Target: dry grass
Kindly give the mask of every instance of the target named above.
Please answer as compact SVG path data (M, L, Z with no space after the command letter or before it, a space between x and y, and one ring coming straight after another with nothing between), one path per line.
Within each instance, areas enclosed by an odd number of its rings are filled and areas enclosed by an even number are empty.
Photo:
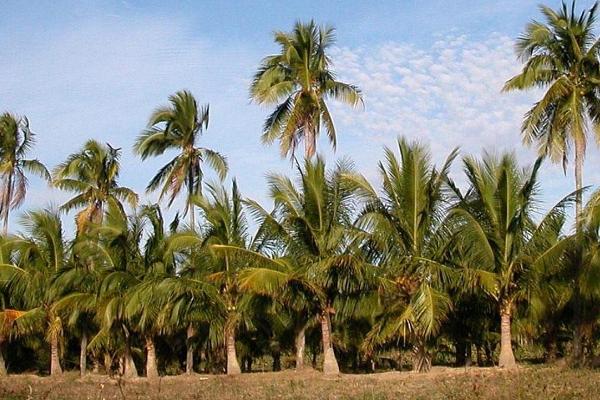
M239 399L341 399L348 400L423 399L599 399L600 372L588 370L570 370L557 367L522 367L514 373L491 368L454 369L448 368L436 368L429 374L420 375L406 372L392 372L368 375L343 375L336 377L326 377L316 371L243 374L236 377L195 375L191 376L165 377L155 382L139 379L121 383L103 376L89 376L81 380L76 373L68 373L58 379L28 375L16 375L0 378L0 399L92 399L96 400L109 399L216 399L220 400Z

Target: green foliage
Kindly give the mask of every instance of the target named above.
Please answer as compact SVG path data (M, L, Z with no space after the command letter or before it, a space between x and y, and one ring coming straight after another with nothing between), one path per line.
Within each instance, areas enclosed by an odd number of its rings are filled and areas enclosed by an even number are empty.
M313 20L307 23L297 22L291 32L274 32L274 40L280 47L280 53L264 58L254 77L250 90L251 97L259 104L276 105L275 109L265 120L262 138L263 142L269 144L279 139L282 156L293 157L298 143L304 139L306 159L312 157L316 152L316 142L322 126L326 129L327 137L335 150L337 141L335 127L326 101L331 98L353 106L363 103L360 90L355 86L338 81L331 69L331 61L327 53L335 41L334 28L325 26L318 26Z

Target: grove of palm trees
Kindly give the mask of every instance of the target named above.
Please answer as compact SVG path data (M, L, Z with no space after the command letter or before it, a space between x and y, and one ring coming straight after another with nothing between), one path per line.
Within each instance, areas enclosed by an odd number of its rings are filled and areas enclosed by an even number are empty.
M262 59L249 86L250 101L270 108L263 127L249 127L271 152L276 141L282 158L289 158L288 173L272 173L264 178L270 201L261 203L244 195L244 189L221 150L204 147L204 136L221 134L210 129L211 110L201 94L178 90L154 110L149 110L147 126L140 126L133 150L142 169L145 159L156 158L163 164L141 194L121 184L123 175L136 173L121 165L122 145L91 137L57 166L45 166L36 159L35 135L44 135L43 125L32 131L27 116L6 112L0 116L0 217L5 227L0 239L0 376L31 373L56 377L68 371L128 380L145 377L150 381L172 375L223 374L292 370L331 375L406 370L427 373L434 367L498 367L507 371L538 363L585 369L600 365L600 188L586 186L583 171L586 149L600 142L600 39L595 36L597 4L581 10L572 3L553 9L541 5L541 16L527 25L515 44L520 74L508 78L502 92L541 89L541 96L526 114L513 116L522 123L523 145L539 149L539 158L526 164L514 153L497 153L491 148L481 154L464 154L460 148L448 149L444 163L435 163L428 143L400 133L394 146L382 146L372 165L376 176L358 170L349 157L324 157L317 147L322 132L334 151L338 144L332 104L358 109L369 106L357 82L340 81L329 54L335 42L335 29L312 21L296 23L289 32L273 33L279 51ZM70 196L61 206L21 210L31 173ZM541 168L561 168L574 176L573 189L554 205L545 203ZM151 195L158 198L156 204L142 200Z

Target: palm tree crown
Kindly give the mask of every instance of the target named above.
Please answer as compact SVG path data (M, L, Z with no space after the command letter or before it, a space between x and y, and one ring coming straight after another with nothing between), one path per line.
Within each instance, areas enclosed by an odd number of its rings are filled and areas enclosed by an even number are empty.
M600 143L600 44L593 31L596 19L597 3L577 16L574 0L570 10L564 2L561 8L555 11L546 6L541 6L541 11L545 18L545 23L534 21L528 24L525 33L517 40L516 49L519 59L525 62L522 72L505 83L504 90L524 90L538 87L547 90L542 97L525 115L522 127L524 143L537 143L540 155L548 156L555 162L562 161L565 169L570 151L574 151L576 188L582 189L582 167L587 145L587 135L590 124L595 134L596 141ZM580 192L577 198L577 219L581 211L582 201Z
M225 157L213 150L198 146L199 138L208 126L209 118L209 109L208 104L199 108L193 95L188 91L181 91L169 97L170 106L158 108L151 116L148 123L149 127L137 139L134 148L143 160L152 156L158 156L171 149L180 150L179 154L159 170L147 186L147 191L153 191L160 188L160 199L170 192L169 201L170 206L184 186L188 192L187 205L191 213L190 217L193 222L193 215L191 197L200 194L203 175L202 163L206 163L215 170L222 180L227 173L228 167Z
M34 135L29 128L29 120L25 117L20 117L7 113L0 115L0 176L1 182L0 207L0 216L4 224L4 233L7 233L8 226L9 212L22 204L25 198L27 187L27 179L24 172L28 171L42 177L49 181L50 175L45 166L36 159L25 159L26 155L31 149L34 143Z
M87 223L92 222L97 223L102 219L103 209L109 200L113 200L120 204L122 200L133 207L137 204L138 196L131 189L117 185L120 171L120 149L113 148L108 144L104 145L94 140L88 140L81 151L71 154L66 161L58 165L53 171L54 185L60 189L76 193L76 195L61 206L61 210L65 212L84 207L82 211L77 214L77 226L79 233Z
M280 53L266 57L256 73L250 89L252 98L259 104L275 104L276 108L264 122L262 140L267 144L279 139L282 156L293 156L299 141L305 140L305 156L310 159L316 152L316 140L323 125L334 150L336 146L336 131L326 100L333 98L353 106L362 102L361 92L357 87L337 80L331 68L331 61L327 52L335 41L334 28L316 25L313 21L306 23L297 22L292 32L276 32L273 39L281 48Z

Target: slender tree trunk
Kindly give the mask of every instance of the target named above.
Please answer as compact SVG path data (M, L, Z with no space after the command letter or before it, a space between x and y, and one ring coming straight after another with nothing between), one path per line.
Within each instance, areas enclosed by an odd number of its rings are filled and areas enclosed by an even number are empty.
M146 360L146 374L147 378L151 379L155 379L159 376L158 372L157 363L156 352L154 340L152 336L146 336L145 340L146 344L147 359Z
M323 372L326 374L339 374L339 366L336 358L331 340L331 323L330 316L328 311L324 311L321 316L321 320L322 340L324 357L323 366Z
M192 343L193 338L195 335L195 330L192 324L190 323L187 328L186 339L186 374L191 375L194 371L194 347Z
M583 352L582 305L581 296L579 292L579 286L576 279L573 298L574 308L574 331L572 345L572 351L570 364L575 367L583 365ZM575 181L577 193L576 198L576 233L581 234L581 223L583 203L581 190L583 186L583 168L584 148L581 140L575 140ZM577 268L582 268L579 264Z
M11 170L8 175L7 184L2 201L3 211L3 233L5 237L8 233L8 229L9 217L10 204L12 195L12 190L13 174Z
M575 327L574 332L572 343L572 349L570 362L569 362L571 366L577 368L583 366L584 362L584 340L583 325L581 321L580 314L581 313L580 306L580 299L578 298L575 303L576 303Z
M467 342L466 353L465 367L470 367L472 364L472 344Z
M95 374L99 374L100 372L100 362L99 358L96 354L92 354L92 373Z
M500 314L501 316L501 337L499 361L499 367L509 369L516 368L516 363L512 348L511 331L511 311L512 305L508 303L501 304Z
M242 373L237 359L235 344L235 327L227 327L226 330L226 336L225 340L226 344L227 360L227 375L236 375Z
M455 342L455 352L456 350L455 359L455 366L460 367L465 366L466 364L466 349L467 345L465 340L461 339L460 339Z
M426 344L426 340L422 338L418 338L416 342L413 347L413 371L421 373L431 371L432 359L431 353L428 350Z
M60 365L59 348L58 339L58 335L52 333L51 338L51 359L50 372L51 376L56 376L62 374L62 370Z
M131 351L130 343L128 341L125 346L125 350L122 359L122 374L124 378L137 378L138 376L137 370L132 356Z
M86 374L87 366L87 352L88 338L86 333L83 333L81 338L80 345L80 358L79 362L80 370L80 376L82 377Z
M191 200L191 193L188 193L188 207L189 217L190 229L195 232L195 219L194 206Z
M7 375L7 371L4 358L3 355L4 340L3 337L0 336L0 376L4 376Z
M583 186L583 169L584 149L583 144L581 140L576 140L575 147L576 145L575 154L575 179L576 189L578 192L576 196L576 228L579 233L582 212L583 203L581 190Z
M304 358L305 349L306 341L305 335L306 329L306 325L304 325L297 330L295 338L295 351L296 369L299 370L303 369L305 367Z
M112 361L113 361L110 355L106 352L104 354L104 361L103 359L105 371L107 375L111 375L112 377ZM120 370L122 373L123 371L122 362L120 362L121 369Z
M316 136L314 130L309 123L304 125L305 154L306 159L312 158L316 151Z
M273 358L272 370L275 371L281 371L281 355L280 351L276 350L278 351L273 352L272 356Z
M483 367L484 365L482 349L482 345L479 343L475 345L476 349L476 356L477 366L479 367Z

